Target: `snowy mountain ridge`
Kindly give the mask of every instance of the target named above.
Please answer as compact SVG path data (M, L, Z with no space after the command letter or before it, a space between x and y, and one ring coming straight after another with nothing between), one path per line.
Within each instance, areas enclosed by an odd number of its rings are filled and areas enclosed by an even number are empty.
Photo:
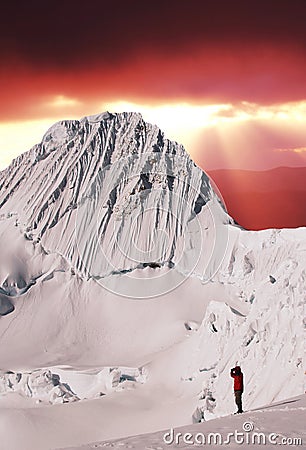
M0 206L5 215L17 211L16 224L22 227L27 238L36 242L43 238L43 246L50 252L56 251L67 258L75 267L97 278L106 276L114 272L134 268L143 263L174 264L178 258L179 246L186 229L193 228L188 223L199 213L207 202L214 202L225 222L232 221L223 210L206 174L196 167L182 146L166 139L160 129L144 122L139 114L133 113L114 114L104 113L100 115L86 117L78 121L62 121L50 128L39 145L15 160L10 167L1 173L1 187ZM134 235L128 236L121 230L132 230ZM182 271L190 270L182 260ZM101 245L104 254L95 254ZM163 230L157 238L158 229ZM159 246L152 250L157 241Z
M303 393L303 308L306 280L306 229L253 231L242 230L226 212L207 175L195 165L181 145L166 139L158 127L148 124L136 113L104 113L74 121L62 121L50 128L38 145L15 160L0 176L0 365L1 376L0 415L8 429L15 426L19 397L23 398L22 408L29 413L17 418L21 429L29 417L42 432L35 446L30 440L22 443L24 449L54 448L118 437L118 427L112 423L114 415L120 418L120 436L146 432L190 423L196 417L211 418L230 413L234 407L229 369L239 361L245 376L246 386L243 403L249 408ZM59 405L34 404L25 395L24 384L41 377L46 390L45 399L52 393L52 403L74 400L63 408ZM94 431L85 419L90 411L105 423L103 429L96 424ZM64 429L69 416L81 433L71 437ZM111 387L119 367L126 367L116 394ZM62 390L52 384L60 373ZM139 382L127 373L147 375ZM15 409L8 414L7 403L11 397ZM138 421L143 413L147 416L146 425ZM52 431L51 421L62 433ZM12 434L11 449L17 445ZM107 394L97 399L98 392Z

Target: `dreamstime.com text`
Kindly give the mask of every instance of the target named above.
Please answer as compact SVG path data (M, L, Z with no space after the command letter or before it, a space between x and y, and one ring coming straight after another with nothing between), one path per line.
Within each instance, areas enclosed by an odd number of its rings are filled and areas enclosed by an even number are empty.
M163 435L163 440L166 445L177 445L182 444L199 446L200 445L229 445L233 443L240 445L274 445L301 446L303 445L302 438L298 437L287 437L274 433L264 434L266 433L254 431L254 424L251 422L243 422L242 431L235 430L224 434L217 432L201 433L203 432L191 433L188 432L184 433L178 432L172 428Z

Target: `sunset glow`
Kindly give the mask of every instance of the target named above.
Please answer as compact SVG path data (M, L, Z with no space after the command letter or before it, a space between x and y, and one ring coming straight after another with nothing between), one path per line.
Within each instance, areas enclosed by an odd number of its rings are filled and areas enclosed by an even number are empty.
M41 3L35 0L29 4L11 0L2 6L0 34L1 67L0 72L0 169L5 168L13 158L40 142L45 132L54 122L65 119L76 119L107 110L113 112L131 111L140 112L145 120L159 126L167 138L183 144L194 160L203 170L238 169L264 171L278 167L306 167L306 62L305 58L306 38L306 3L302 0L267 1L247 2L240 0L233 3L228 1L206 2L195 0L189 2L166 2L158 0L152 3L133 2L133 6L120 0L113 4L92 0L90 18L71 1L55 2L47 15L42 9Z
M54 107L55 115L44 119L0 123L0 168L5 168L12 159L41 141L42 137L50 126L58 120L69 119L79 119L90 112L100 112L106 110L113 112L135 111L140 112L145 120L158 125L168 138L182 143L194 159L201 164L201 158L207 154L206 169L213 169L222 167L247 168L249 159L249 149L253 151L254 143L265 150L266 158L262 160L254 155L258 161L251 167L259 169L263 168L260 164L265 163L267 168L272 167L276 157L283 164L298 166L306 165L306 128L306 101L288 103L268 106L251 103L245 101L235 105L230 103L224 104L200 105L186 103L150 105L149 103L136 103L125 101L116 101L105 103L96 101L94 105L84 103L78 100L61 95L57 95L40 107L49 110L50 106ZM218 155L214 155L214 161L210 159L212 134L214 138L213 154L218 148ZM76 113L65 115L60 111L68 106ZM287 143L287 147L280 147L280 143ZM243 148L244 154L236 151ZM218 162L221 157L223 161L223 165ZM258 127L262 132L257 132Z

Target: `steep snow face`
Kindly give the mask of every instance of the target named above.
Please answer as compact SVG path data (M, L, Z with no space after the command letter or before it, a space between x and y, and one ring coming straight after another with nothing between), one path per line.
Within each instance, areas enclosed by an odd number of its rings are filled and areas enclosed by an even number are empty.
M204 319L196 326L192 323L188 328L189 340L168 351L158 363L158 372L163 367L165 371L169 368L169 361L175 360L175 367L180 369L181 382L177 379L178 385L183 384L197 386L201 392L198 396L197 411L207 420L214 417L232 412L235 406L233 398L233 382L229 375L230 369L238 364L243 368L245 389L243 396L243 403L245 411L259 406L304 392L304 371L303 367L305 322L304 316L306 277L306 230L302 228L293 230L267 230L256 232L232 229L230 249L211 285L217 284L217 280L227 286L235 286L237 290L237 307L229 302L230 292L224 291L224 303L211 301L208 305ZM213 404L209 401L211 397L215 398Z
M208 227L210 238L205 241L215 241L216 227L214 220L226 223L232 222L221 206L220 201L212 189L207 175L196 166L181 145L166 139L159 128L144 122L139 114L131 113L116 114L104 113L74 121L63 121L56 124L47 131L41 143L14 161L10 167L1 173L1 185L0 204L2 217L14 214L15 223L33 243L41 242L46 252L62 254L75 269L97 280L105 279L111 274L143 267L149 264L157 266L179 266L181 272L190 274L198 262L201 252L201 245L195 245L196 241L202 244L201 227L197 216L202 213L202 221L210 222ZM161 293L147 284L136 293L127 285L118 293L130 296L146 296ZM104 286L114 290L110 280L102 281Z

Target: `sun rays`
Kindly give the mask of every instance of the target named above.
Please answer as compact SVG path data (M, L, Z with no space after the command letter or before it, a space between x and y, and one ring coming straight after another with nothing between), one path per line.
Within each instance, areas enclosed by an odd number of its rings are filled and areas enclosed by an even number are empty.
M188 102L154 104L119 100L106 103L98 100L86 102L60 94L37 106L41 111L41 115L44 119L0 123L0 169L6 167L14 157L27 150L40 141L47 129L55 122L62 119L77 119L92 112L107 110L115 112L138 111L143 115L144 120L158 125L169 139L182 143L197 163L204 168L237 167L256 168L256 161L265 159L274 166L284 164L287 160L289 165L306 165L306 126L306 100L273 105L261 105L249 102L205 104L195 104ZM277 157L281 163L277 165Z

